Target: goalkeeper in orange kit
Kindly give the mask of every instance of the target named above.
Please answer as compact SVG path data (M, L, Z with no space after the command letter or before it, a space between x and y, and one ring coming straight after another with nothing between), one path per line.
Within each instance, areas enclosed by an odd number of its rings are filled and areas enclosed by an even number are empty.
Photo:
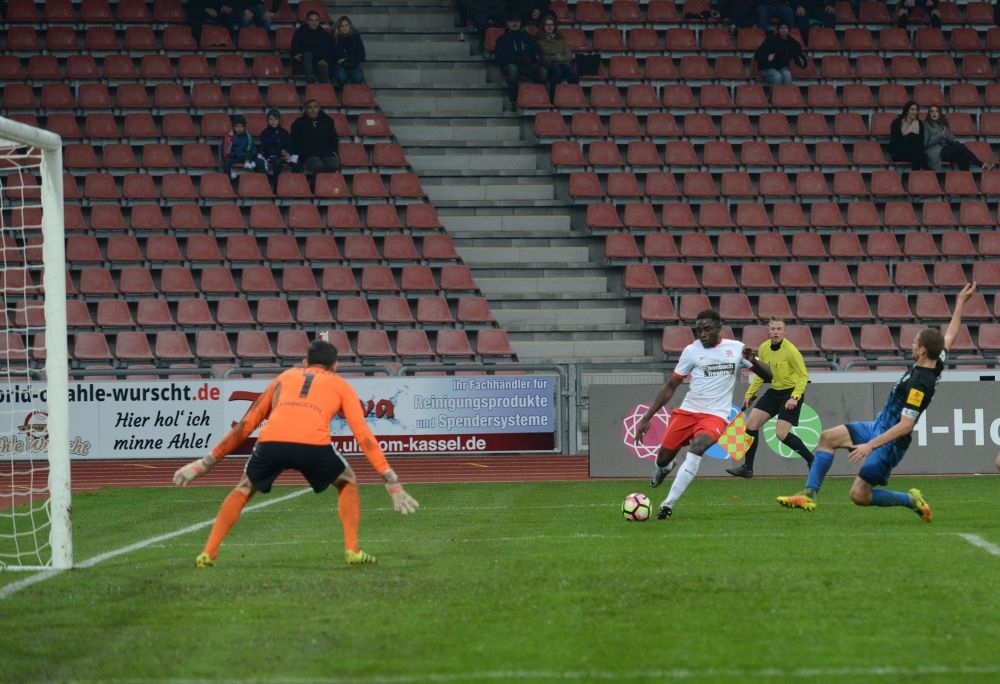
M339 491L338 510L344 534L346 560L348 564L375 563L375 558L359 549L357 540L360 517L360 499L354 471L330 443L330 425L333 417L339 415L345 418L369 462L382 477L396 511L406 515L414 512L419 505L403 488L367 424L356 391L335 372L338 351L332 344L321 339L310 343L305 366L283 371L254 402L242 419L219 442L209 454L178 469L173 477L175 485L186 486L232 452L266 419L240 481L223 502L203 551L196 559L196 568L213 566L220 545L236 522L249 499L257 492L268 493L279 474L287 469L298 470L318 494L332 485Z

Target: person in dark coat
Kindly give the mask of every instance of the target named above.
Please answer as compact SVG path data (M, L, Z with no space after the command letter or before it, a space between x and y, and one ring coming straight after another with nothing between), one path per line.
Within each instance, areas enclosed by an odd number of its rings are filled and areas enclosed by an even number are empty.
M758 48L754 56L761 77L766 79L771 85L780 84L791 84L794 79L788 65L793 63L800 67L805 67L807 63L801 46L795 39L790 36L790 28L788 23L782 22L778 27L777 31L766 38Z
M919 107L915 102L910 101L905 104L899 117L894 120L890 127L890 141L887 150L892 160L898 162L910 162L912 170L923 170L930 169L925 148L924 131L923 124L919 118Z
M293 34L290 51L293 63L299 67L309 83L317 82L330 83L330 61L332 57L332 40L328 32L321 26L319 13L315 11L308 11L305 24L299 26Z
M323 172L333 172L339 170L340 162L338 153L339 143L333 119L323 112L317 100L311 99L305 103L305 113L292 124L291 138L305 172L311 176Z
M515 15L508 18L506 32L497 39L494 57L506 79L509 99L512 105L516 107L520 77L525 77L538 84L545 83L549 73L542 63L542 53L538 43L522 26L522 20L520 16Z
M273 108L267 112L267 125L260 135L260 142L259 151L265 162L265 169L273 188L277 188L277 177L286 169L296 173L299 169L298 158L290 133L281 126L281 115L279 110Z

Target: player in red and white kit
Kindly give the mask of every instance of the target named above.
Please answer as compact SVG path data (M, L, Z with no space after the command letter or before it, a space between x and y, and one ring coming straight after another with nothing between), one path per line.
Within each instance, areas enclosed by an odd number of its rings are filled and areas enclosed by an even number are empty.
M737 340L721 339L721 317L713 310L704 310L698 314L695 326L697 340L685 347L671 376L636 426L636 443L641 442L653 416L671 400L677 388L685 378L691 377L690 386L680 406L672 411L656 460L657 469L650 480L651 487L658 487L673 469L675 456L682 447L688 446L687 454L666 498L658 509L657 519L670 518L674 506L695 476L705 451L717 441L727 427L737 376L741 368L747 367L767 382L771 380L771 371L759 362L753 350Z

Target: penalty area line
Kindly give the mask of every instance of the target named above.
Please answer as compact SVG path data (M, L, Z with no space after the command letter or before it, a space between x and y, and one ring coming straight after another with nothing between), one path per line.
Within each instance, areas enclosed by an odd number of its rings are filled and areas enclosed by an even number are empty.
M995 556L1000 557L1000 547L987 541L978 535L963 533L957 533L957 535L974 546L978 547Z
M214 518L178 530L142 540L133 544L100 554L74 565L75 569L83 569L90 568L100 563L115 557L133 552L170 539L203 529L214 524ZM53 569L40 572L0 588L0 601L26 588L62 574L66 570L58 569ZM310 487L273 499L268 499L246 507L243 512L249 512L265 508L297 497L312 491Z

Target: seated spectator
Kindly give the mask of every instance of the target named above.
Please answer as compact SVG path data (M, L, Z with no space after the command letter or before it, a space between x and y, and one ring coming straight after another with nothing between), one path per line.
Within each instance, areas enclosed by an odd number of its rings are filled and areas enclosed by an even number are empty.
M313 177L320 172L334 172L340 169L339 151L339 143L333 119L323 112L317 100L311 99L305 103L305 113L292 124L291 137L295 149L299 151L299 160L305 173Z
M740 28L748 28L754 25L753 21L755 9L755 5L754 0L719 0L717 5L721 23L731 24L730 29L731 33Z
M972 164L981 166L983 171L989 171L996 166L991 162L983 162L977 158L975 154L963 144L957 141L951 130L946 117L938 105L930 105L927 118L923 123L925 150L927 161L931 169L938 172L943 171L942 162L948 162L962 170L968 170Z
M798 29L805 45L809 46L809 31L812 26L831 28L836 28L836 15L835 0L795 0L795 25Z
M783 23L791 26L794 18L794 12L787 0L757 0L754 10L757 26L766 32L769 28L769 25L772 19L776 19L779 23Z
M290 53L294 64L299 67L309 83L317 82L324 83L330 83L330 70L329 66L332 50L332 40L329 33L321 26L320 17L318 11L308 11L306 18L306 22L297 28L292 37Z
M280 8L282 0L242 0L243 9L240 26L243 27L254 25L262 27L269 31L272 30L272 23L274 15Z
M543 19L549 12L550 0L520 0L515 2L512 8L512 13L516 13L522 16L522 22L525 28L534 27L541 28L543 24Z
M295 147L290 134L282 127L280 121L281 117L279 109L272 109L267 112L267 125L260 135L260 153L265 163L265 169L273 188L277 189L277 177L286 169L296 173L299 169L299 158L295 151Z
M241 22L242 10L241 0L190 0L187 4L187 17L192 29L192 34L196 42L200 42L202 26L206 23L225 26L235 38Z
M554 99L555 86L564 82L575 84L579 82L573 63L573 56L563 35L559 32L556 17L551 14L546 14L542 21L542 30L538 40L542 56L541 62L547 71L548 89L550 100Z
M363 40L347 16L341 16L336 23L336 27L333 37L332 59L337 82L341 88L347 83L360 84L365 82L364 75L361 65L365 60L366 56Z
M504 26L508 17L508 13L505 0L460 0L463 4L465 14L472 22L476 28L482 45L485 45L486 32L490 28Z
M507 19L507 30L496 40L495 59L507 81L508 95L512 106L516 107L520 77L526 77L535 83L545 83L548 75L547 70L541 64L541 51L538 43L522 26L521 16L512 16Z
M906 28L910 20L914 18L919 14L924 14L932 27L940 27L942 23L939 7L940 0L900 0L896 8L896 26L900 28Z
M231 179L236 179L238 175L237 164L247 170L263 172L263 160L259 156L252 137L246 130L246 119L241 115L235 115L231 118L232 128L224 137L221 152L222 170L229 175Z
M769 84L791 84L794 79L788 65L794 63L800 67L805 67L807 62L801 46L797 41L790 36L789 23L782 21L774 33L766 37L755 53L754 57L761 77L767 80Z
M894 120L890 127L890 140L887 150L892 160L898 162L909 162L913 170L925 170L930 168L925 150L923 125L919 118L919 107L915 102L910 101L905 104L899 117Z

